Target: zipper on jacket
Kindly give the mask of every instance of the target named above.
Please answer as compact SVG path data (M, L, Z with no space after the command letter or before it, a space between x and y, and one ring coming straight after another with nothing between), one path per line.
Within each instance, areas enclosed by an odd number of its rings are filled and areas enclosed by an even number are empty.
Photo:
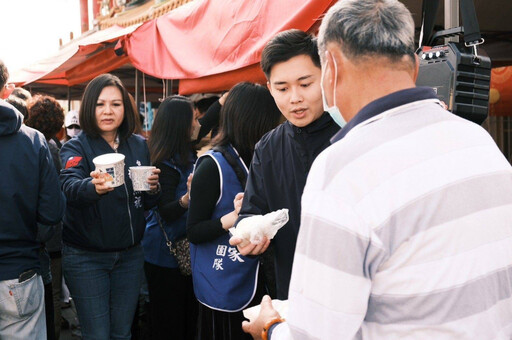
M132 218L130 209L129 204L129 194L126 185L126 183L124 183L123 186L124 186L127 197L127 206L130 223L131 234L132 238L132 245L134 245L135 244L134 239L134 234L132 222Z
M134 239L134 234L132 220L131 212L129 204L129 195L127 187L125 182L123 185L125 189L126 195L127 208L129 217L130 227L131 232L132 244L133 245L135 244ZM114 149L115 153L118 153L117 148L116 146ZM119 141L118 144L116 145L119 145ZM117 136L116 137L117 139Z

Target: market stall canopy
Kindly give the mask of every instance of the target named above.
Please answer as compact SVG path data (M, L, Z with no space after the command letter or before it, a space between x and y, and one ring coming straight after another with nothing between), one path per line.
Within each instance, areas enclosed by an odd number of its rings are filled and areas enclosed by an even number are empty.
M34 82L72 86L91 79L97 75L113 70L130 61L126 56L120 57L115 54L114 47L119 38L134 31L140 25L135 25L128 27L112 26L107 29L94 32L82 38L73 41L68 45L63 48L56 54L28 66L12 72L10 81L20 86Z
M137 69L156 77L168 79L193 79L220 74L249 67L259 63L262 49L268 40L280 31L296 28L306 31L312 27L335 0L261 0L257 1L233 0L217 0L215 1L192 1L154 20L147 22L130 35L123 39L124 47L132 63ZM264 76L258 68L254 67L256 74L252 74L251 80L260 79Z
M336 0L265 0L255 1L233 0L196 0L182 6L154 20L147 22L134 32L123 39L124 47L132 63L137 69L156 77L168 79L180 79L180 93L185 94L200 92L216 91L229 88L237 82L244 80L264 83L265 79L258 65L263 47L268 40L278 32L291 28L297 28L307 31L320 20L323 14ZM486 38L486 43L482 46L492 59L494 66L512 65L512 22L506 16L512 12L512 0L499 0L491 1L475 0L475 6L481 30ZM401 0L413 14L418 34L421 26L421 0ZM442 1L436 21L436 29L442 29L444 24L444 6Z

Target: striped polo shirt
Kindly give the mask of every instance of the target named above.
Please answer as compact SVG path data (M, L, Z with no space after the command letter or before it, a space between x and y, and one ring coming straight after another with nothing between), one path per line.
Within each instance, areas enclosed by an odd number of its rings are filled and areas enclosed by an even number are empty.
M512 339L512 169L488 133L479 126L452 114L442 108L432 91L424 88L414 88L391 94L369 104L333 139L335 143L318 156L311 169L302 199L302 216L290 287L288 322L274 328L271 339Z

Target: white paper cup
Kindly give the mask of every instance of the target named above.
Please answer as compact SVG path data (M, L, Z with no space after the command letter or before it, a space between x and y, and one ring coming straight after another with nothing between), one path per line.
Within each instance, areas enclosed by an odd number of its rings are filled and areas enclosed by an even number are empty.
M93 159L97 171L101 173L105 173L106 185L112 187L116 187L120 186L124 184L124 163L125 155L118 153L107 153L99 156Z
M157 167L153 166L133 166L129 168L129 175L132 181L133 191L149 191L150 189L149 183L147 183L148 177L152 175L153 171Z

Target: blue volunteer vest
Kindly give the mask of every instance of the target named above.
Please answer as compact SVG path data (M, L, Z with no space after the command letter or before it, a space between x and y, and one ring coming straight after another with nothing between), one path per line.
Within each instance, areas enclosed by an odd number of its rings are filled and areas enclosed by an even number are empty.
M257 287L257 280L259 265L259 259L254 257L250 258L241 255L236 248L229 244L230 235L226 233L215 240L195 245L190 243L191 253L192 275L195 295L202 304L212 309L228 312L233 312L241 310L247 306L253 298ZM210 150L197 160L196 168L205 157L212 157L217 164L221 180L221 194L213 213L211 219L217 219L233 210L233 201L236 194L243 191L242 186L232 168L220 152ZM228 150L240 164L247 174L247 168L234 149L229 145Z
M188 211L184 213L181 217L171 223L165 222L160 216L158 212L158 208L154 207L149 212L146 218L146 229L142 241L142 245L144 249L144 253L145 261L158 266L169 268L177 268L178 264L174 256L170 254L169 247L165 244L167 243L157 220L161 220L163 226L169 239L173 242L186 236L186 224ZM178 171L180 175L180 179L176 191L175 200L187 193L187 179L193 168L192 163L187 169L177 166L177 163L172 160L162 162L166 165Z

